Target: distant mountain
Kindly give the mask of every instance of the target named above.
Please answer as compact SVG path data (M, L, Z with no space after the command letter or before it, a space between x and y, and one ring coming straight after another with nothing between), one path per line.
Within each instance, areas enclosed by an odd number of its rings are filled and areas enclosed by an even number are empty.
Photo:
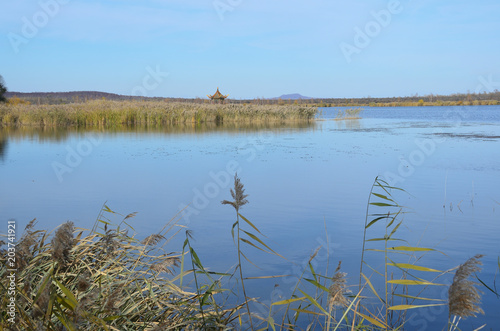
M296 93L292 93L294 94L286 94L282 95L279 97L271 98L274 99L290 100L305 99L313 99L310 97L300 95L302 94Z

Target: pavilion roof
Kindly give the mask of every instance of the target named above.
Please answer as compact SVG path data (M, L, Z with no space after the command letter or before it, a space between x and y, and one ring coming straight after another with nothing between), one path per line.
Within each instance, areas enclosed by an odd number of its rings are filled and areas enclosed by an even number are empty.
M224 99L228 97L228 95L222 95L219 90L219 88L217 88L217 91L212 95L206 95L211 99Z

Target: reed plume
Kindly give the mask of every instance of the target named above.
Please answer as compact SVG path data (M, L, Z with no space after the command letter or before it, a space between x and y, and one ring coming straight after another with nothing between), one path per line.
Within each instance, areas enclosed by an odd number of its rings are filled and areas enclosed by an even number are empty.
M341 261L339 264L332 279L332 283L329 289L329 303L331 307L339 306L344 307L348 305L348 301L344 295L349 292L346 288L346 283L347 283L346 279L347 273L340 272Z
M109 295L106 300L104 306L104 310L109 312L113 312L115 313L119 311L119 306L122 295L122 290L124 286L125 285L121 284L111 292L110 291Z
M449 289L449 316L456 315L465 318L465 317L474 316L474 318L478 312L484 314L484 312L479 305L481 297L478 291L474 286L476 283L468 279L472 274L481 270L480 266L482 263L479 259L483 257L483 255L476 255L460 265L454 276L453 282Z
M239 208L244 205L248 203L248 200L245 198L249 196L243 193L245 192L244 186L241 182L240 178L238 177L236 172L234 179L234 191L231 187L230 191L231 195L234 200L234 201L223 200L221 203L223 204L227 204L232 205L235 209L237 213L239 212Z
M90 275L87 273L84 274L79 276L77 280L77 287L78 291L83 292L85 292L91 285L91 283L89 279Z
M24 233L21 239L17 245L16 258L17 268L20 273L28 265L30 261L34 256L34 251L32 249L38 242L39 237L36 231L32 231L36 223L36 218L29 222L25 229Z
M237 246L238 260L238 264L237 268L239 269L240 279L243 293L245 301L245 305L247 310L251 330L254 330L253 324L252 317L250 310L248 298L246 292L244 281L242 268L241 259L242 252L240 246L240 223L239 208L249 202L246 198L248 195L244 194L244 186L235 172L234 181L234 190L230 189L231 196L235 200L233 201L224 200L220 202L225 205L226 204L233 206L236 212L236 221L233 226L233 230L236 226L237 240L236 242ZM234 239L234 231L233 233L233 241Z
M103 253L107 255L112 255L120 246L120 245L116 239L118 235L114 229L107 230L107 227L105 227L105 234L100 240L103 249Z
M152 234L144 239L141 243L147 246L149 245L154 246L162 240L166 238L163 235L159 234Z
M173 275L174 273L174 268L179 266L180 260L178 257L168 257L161 262L152 264L150 268L152 270L158 272L162 272L167 273Z
M48 308L50 297L51 289L52 285L49 283L47 284L46 284L41 293L41 294L33 306L33 310L32 310L31 314L33 318L40 318L44 316Z
M65 223L57 230L53 239L52 240L53 251L52 252L52 258L56 261L63 265L70 261L70 252L73 247L74 241L73 235L74 227L74 223L69 221Z

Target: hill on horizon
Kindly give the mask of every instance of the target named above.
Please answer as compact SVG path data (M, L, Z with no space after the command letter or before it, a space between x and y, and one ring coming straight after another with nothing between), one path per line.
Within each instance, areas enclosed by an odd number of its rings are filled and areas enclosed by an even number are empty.
M290 94L284 94L278 97L270 98L273 99L291 100L306 99L313 99L312 97L302 96L301 94L297 93L294 93Z

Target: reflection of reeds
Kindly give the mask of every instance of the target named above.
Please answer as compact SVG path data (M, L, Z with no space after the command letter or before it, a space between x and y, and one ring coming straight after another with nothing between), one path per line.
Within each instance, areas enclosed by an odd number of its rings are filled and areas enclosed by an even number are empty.
M233 122L219 123L208 122L199 124L187 123L182 123L167 125L138 124L133 126L123 125L105 128L105 136L110 137L124 133L133 133L139 135L146 135L150 136L155 135L161 136L170 135L185 134L202 135L206 133L220 132L232 134L238 134L272 130L278 132L283 129L288 129L305 130L313 128L315 124L313 121L296 121L274 122L255 121L250 123ZM8 141L17 141L25 139L42 142L51 141L64 141L68 139L72 136L98 135L103 133L102 128L87 128L83 129L74 127L61 127L17 126L15 127L2 127L0 131L0 158L4 155L7 149Z
M484 255L476 255L468 260L457 269L452 284L449 289L449 316L456 315L463 318L471 316L476 316L477 313L485 314L479 305L481 297L478 291L474 286L476 283L468 279L473 274L481 270L480 266L482 263L479 259Z
M335 122L337 129L341 130L345 129L346 130L356 130L361 129L361 125L360 118L357 118L355 119L335 120Z

